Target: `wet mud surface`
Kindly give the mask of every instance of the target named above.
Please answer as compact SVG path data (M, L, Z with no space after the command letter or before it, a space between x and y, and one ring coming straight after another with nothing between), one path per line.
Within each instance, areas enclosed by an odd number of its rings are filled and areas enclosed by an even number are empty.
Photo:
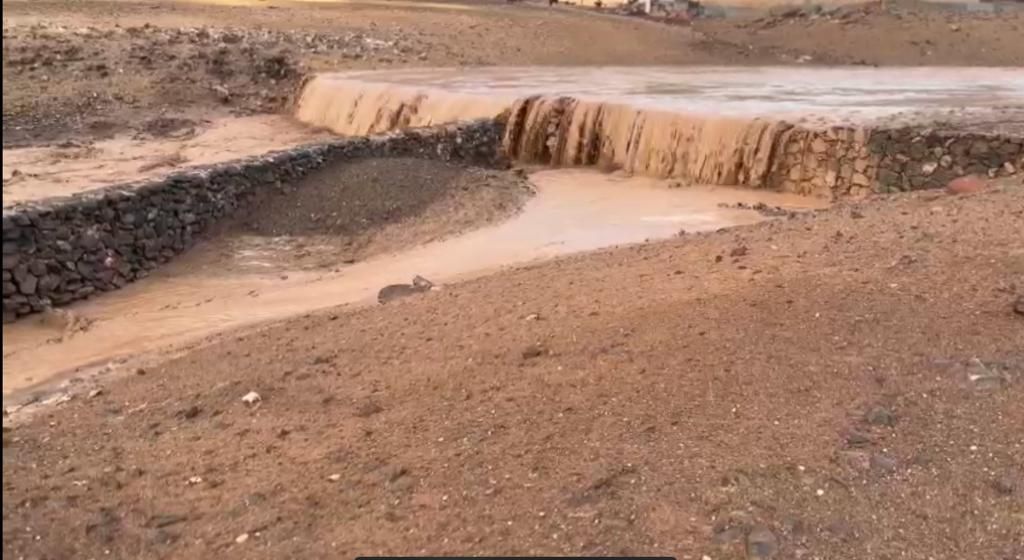
M85 373L132 356L163 351L223 331L348 303L373 303L379 288L421 275L439 283L474 277L506 267L578 252L750 223L824 206L822 201L790 195L723 188L683 187L672 181L612 176L585 170L543 171L531 175L529 186L513 174L471 170L416 160L379 160L328 168L307 179L294 192L268 198L187 254L144 280L98 298L65 309L89 328L63 334L68 321L42 316L4 326L5 396L21 402L32 397L31 387L44 388L48 379L65 379L81 367ZM785 208L775 215L765 209Z

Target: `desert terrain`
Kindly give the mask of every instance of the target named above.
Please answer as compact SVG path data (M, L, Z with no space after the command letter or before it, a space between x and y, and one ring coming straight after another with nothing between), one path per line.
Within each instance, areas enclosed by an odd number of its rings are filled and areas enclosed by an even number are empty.
M528 247L531 260L509 258L485 235L534 213L556 181L577 175L512 162L502 170L402 157L333 165L256 198L198 240L195 248L127 287L4 326L3 553L14 558L340 558L377 555L436 556L671 556L681 559L1023 559L1024 549L1024 183L1016 170L968 180L970 186L822 201L785 193L737 193L653 179L642 187L659 196L733 197L700 210L722 226L644 224L599 247ZM1024 10L984 11L900 2L753 9L727 17L668 23L575 6L489 1L4 1L4 127L5 297L8 289L7 211L21 203L332 138L327 130L301 126L289 112L303 83L316 72L475 66L798 66L1015 67L1024 62ZM346 304L295 306L295 300L328 298L312 281L387 283L380 271L396 253L426 271L459 257L458 247L478 248L479 271L467 265L434 289L378 305L353 287ZM582 193L639 184L619 171L604 183L584 172L546 216L574 227L615 226L617 200ZM187 321L210 307L223 322L212 328ZM577 225L567 207L598 209Z

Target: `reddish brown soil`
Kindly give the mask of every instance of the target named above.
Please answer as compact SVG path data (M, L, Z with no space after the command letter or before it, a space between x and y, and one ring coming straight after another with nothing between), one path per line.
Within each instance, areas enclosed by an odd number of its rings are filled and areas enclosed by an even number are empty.
M998 191L957 197L940 193L910 195L706 235L573 257L503 273L382 307L323 313L252 331L223 335L197 351L136 376L110 381L96 397L80 396L4 433L3 552L13 558L344 558L364 554L672 554L682 558L1021 558L1024 554L1024 318L1013 306L1024 290L1024 189L1017 183ZM256 407L241 402L250 390L263 397Z

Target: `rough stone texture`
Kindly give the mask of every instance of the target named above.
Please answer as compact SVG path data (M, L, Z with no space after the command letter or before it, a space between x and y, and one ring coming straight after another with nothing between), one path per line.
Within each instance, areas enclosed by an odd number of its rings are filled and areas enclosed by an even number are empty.
M870 192L877 167L877 159L872 157L867 147L868 132L863 129L837 127L823 130L794 127L780 137L768 183L769 188L785 191L830 198L841 196L861 196Z
M549 166L583 166L677 179L696 184L713 184L784 191L832 199L842 197L863 197L874 192L890 192L942 187L955 177L970 174L995 177L1016 174L1024 165L1022 155L1023 135L1011 132L980 133L976 130L941 130L910 126L890 127L839 126L823 128L766 119L720 121L697 115L655 115L633 108L580 101L570 97L531 96L518 101L510 108L503 146L509 156L520 161Z
M96 190L71 197L15 206L3 212L3 297L4 321L124 286L188 248L202 231L237 207L258 190L280 186L330 162L363 157L410 156L464 161L487 166L503 164L502 143L506 118L490 121L390 133L368 138L348 138L185 171L159 179ZM943 187L956 177L971 174L994 177L1017 174L1024 166L1024 138L908 127L872 130L842 127L821 130L795 126L785 129L771 145L771 158L760 187L830 198Z
M3 210L3 310L5 323L32 312L86 298L98 292L116 289L147 275L149 271L190 247L203 231L261 189L275 188L321 167L326 163L365 157L415 157L464 161L489 167L503 163L499 150L502 122L486 121L393 133L367 138L345 138L211 166L193 168L158 179L84 192L74 196L18 205Z
M974 175L967 175L969 176L960 177L949 182L946 188L947 192L954 194L970 194L983 191L987 186L986 181Z
M918 127L907 127L897 129L879 130L872 133L868 142L869 151L878 163L878 172L875 178L875 192L896 192L944 187L953 179L967 175L991 178L1016 175L1024 164L1024 138L930 129Z
M945 187L952 179L966 175L997 177L1015 175L1024 167L1024 138L937 130L919 127L871 130L860 128L839 127L825 130L817 130L794 127L780 137L767 187L780 190L830 198L851 196L862 197L871 193L898 192Z

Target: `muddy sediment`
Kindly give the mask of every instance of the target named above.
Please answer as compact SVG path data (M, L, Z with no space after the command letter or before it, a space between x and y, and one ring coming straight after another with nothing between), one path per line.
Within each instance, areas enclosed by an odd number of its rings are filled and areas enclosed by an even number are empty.
M407 282L419 274L441 285L490 273L508 267L584 251L756 223L767 219L757 208L783 208L787 216L825 205L821 200L756 190L700 187L681 188L669 181L586 170L545 170L528 176L537 193L509 218L512 205L522 201L522 180L517 173L451 168L437 161L381 159L358 162L314 172L294 186L310 204L294 201L278 215L266 215L272 206L289 204L286 194L267 196L265 208L256 207L225 223L227 232L216 234L140 283L73 306L76 316L89 322L89 329L62 337L60 329L45 328L47 313L26 317L5 328L5 363L10 369L4 391L19 403L28 388L49 387L56 372L87 374L91 365L111 364L116 370L131 366L130 356L145 357L219 332L305 313L330 306L371 304L382 285ZM370 173L389 184L380 186L380 191L393 193L395 202L381 207L372 188L341 196L330 191ZM417 181L402 170L417 170L447 185L430 187L437 196L400 192ZM329 218L336 211L355 220L368 219L377 224L369 227L347 224L337 227ZM402 218L379 212L394 204ZM471 180L473 192L458 192ZM56 347L46 341L59 337ZM346 208L363 202L365 208Z
M87 143L72 142L53 145L5 150L3 161L3 207L41 199L65 196L118 184L155 180L184 169L236 160L303 145L328 141L333 135L303 126L286 115L261 115L230 117L210 115L209 119L154 118L146 122L146 130L133 135L119 134L111 138Z

